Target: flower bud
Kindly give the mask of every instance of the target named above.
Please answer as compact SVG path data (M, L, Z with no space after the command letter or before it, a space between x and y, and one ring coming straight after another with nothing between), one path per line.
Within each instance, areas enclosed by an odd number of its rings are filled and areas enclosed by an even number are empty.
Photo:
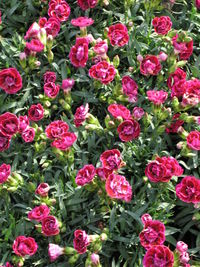
M176 247L177 251L181 253L184 252L186 252L188 249L188 245L182 241L178 241Z
M186 263L190 260L189 254L187 252L183 252L180 256L180 262L185 264Z
M93 254L90 256L91 261L94 266L96 266L100 263L99 260L99 255L95 253L91 253Z

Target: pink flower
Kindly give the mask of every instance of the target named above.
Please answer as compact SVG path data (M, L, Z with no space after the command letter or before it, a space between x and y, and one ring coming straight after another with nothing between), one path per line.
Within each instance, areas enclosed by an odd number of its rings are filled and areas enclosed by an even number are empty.
M85 165L82 169L81 168L78 172L76 176L76 184L80 186L82 186L91 182L93 179L96 173L95 168L92 164L89 165Z
M172 98L175 97L179 98L183 96L185 94L186 90L186 81L182 79L182 80L177 81L172 87L171 96Z
M114 80L116 74L116 70L113 65L111 65L106 61L102 61L98 63L97 64L92 66L89 71L89 76L97 80L98 80L103 84L107 84Z
M163 245L154 245L156 246L151 246L147 251L144 257L143 262L144 267L162 266L163 267L173 267L174 261L174 256L171 250L167 247Z
M46 31L47 35L50 35L54 37L55 38L58 34L60 30L60 21L55 17L50 17L46 23L45 22L44 28Z
M109 27L108 33L108 37L112 46L116 46L121 47L127 44L129 40L128 30L127 29L125 25L121 23L120 23L113 25Z
M29 127L24 131L23 131L21 135L23 139L26 143L33 142L33 141L35 137L35 129L31 127Z
M77 136L73 133L70 132L66 133L64 137L54 140L51 144L51 146L61 150L65 151L71 147L77 139Z
M0 88L6 92L8 94L16 94L20 89L21 91L22 85L22 78L20 74L17 70L18 69L12 68L8 68L0 71Z
M4 163L1 165L0 166L0 184L2 184L6 182L7 181L9 176L10 176L11 172L11 167L8 163L8 165Z
M108 169L112 171L117 170L121 167L122 163L121 155L119 150L115 149L111 149L113 150L107 150L101 154L100 159L101 162L103 167Z
M68 124L65 122L61 120L56 120L58 121L54 121L50 123L47 127L45 131L47 137L50 139L62 138L65 137L68 132L69 128Z
M89 236L87 235L85 231L81 230L76 230L74 233L74 238L73 242L75 250L80 254L84 254L87 250L87 245L88 247L90 243L89 239Z
M152 161L152 162L148 164L145 170L145 174L149 179L152 182L167 182L169 181L171 177L167 177L167 180L166 177L167 170L165 166L165 165L157 161Z
M45 217L49 215L50 211L50 210L47 205L42 205L38 206L33 209L28 213L28 217L30 220L34 220L39 222L45 218Z
M26 44L26 48L30 50L31 51L36 52L40 52L44 50L44 46L41 42L41 41L36 39L32 39L30 43L28 41Z
M49 3L48 15L51 17L57 18L59 21L63 22L68 20L71 10L69 5L68 4L65 0L51 0Z
M98 266L100 263L99 255L95 253L92 253L90 257L91 261L94 266Z
M1 132L0 130L0 152L4 152L3 151L8 149L10 145L11 137L7 136L4 136Z
M124 106L120 104L111 104L110 106L109 104L108 110L114 118L116 118L120 117L124 119L128 119L131 118L131 114L129 110Z
M147 225L145 224L149 221L152 221L152 217L148 214L146 214L148 213L144 214L141 216L141 220L144 225Z
M158 61L158 57L153 55L147 55L142 61L140 65L140 70L141 74L142 74L146 76L150 75L154 75L154 76L158 74L160 71L162 67L159 60Z
M26 130L29 125L29 120L27 116L26 115L24 116L19 116L18 120L19 122L19 133L21 133Z
M26 33L26 35L24 37L25 40L33 38L39 39L40 37L40 30L41 30L39 25L37 24L39 23L34 22L30 27Z
M200 0L195 0L195 5L198 10L200 9Z
M55 84L54 82L47 82L49 83L45 83L44 86L44 91L45 93L48 97L53 99L56 98L57 94L58 95L60 88L60 86Z
M73 65L78 68L81 67L85 67L88 59L88 42L87 38L83 37L80 37L76 39L76 43L71 49L69 55L70 60Z
M173 85L181 80L185 80L186 78L186 74L187 76L186 71L185 73L182 69L178 68L177 68L174 73L171 73L168 78L167 83L168 87L171 89L172 89Z
M122 85L123 93L127 96L128 96L129 101L134 103L135 102L137 101L138 87L137 83L129 76L124 76L122 79Z
M83 28L90 26L94 23L94 20L90 18L86 17L79 17L75 19L73 19L71 20L71 24L74 26L78 27Z
M100 177L101 180L104 181L107 179L110 174L112 174L113 170L107 169L109 168L100 167L98 168L96 168L96 175Z
M40 183L35 192L35 194L40 195L42 197L47 197L48 195L48 193L50 189L49 185L46 183Z
M55 261L56 259L57 261L57 258L64 254L64 248L61 247L55 244L49 243L48 252L49 257L51 262Z
M122 141L127 142L132 141L134 139L138 138L140 134L140 127L139 123L135 120L129 119L130 120L126 120L119 125L117 129L118 134L119 132L119 137Z
M166 61L168 57L168 55L166 53L162 52L160 52L159 56L158 54L158 59L161 61Z
M99 0L78 0L78 4L82 10L86 10L90 8L93 8L97 5L98 1Z
M75 80L73 79L67 78L69 79L64 79L62 82L62 89L65 90L63 91L67 93L71 90L75 83Z
M181 199L183 202L190 203L199 203L200 201L200 180L196 178L193 176L187 176L182 179L182 181L177 185L176 186L176 193L177 197Z
M86 106L83 105L77 108L74 116L74 123L77 128L81 126L83 124L87 117L89 110L89 106L87 103Z
M19 124L18 118L13 114L9 112L3 113L5 114L0 115L0 134L6 137L10 138L15 134L18 132Z
M162 90L158 91L154 90L151 90L147 91L147 93L148 99L152 102L153 102L154 105L159 105L163 104L166 100L168 96L168 93Z
M182 60L186 60L192 55L193 51L193 40L192 40L188 42L183 42L177 41L178 37L179 37L178 34L172 38L173 44L175 51L175 52L179 54L179 58Z
M44 234L46 236L53 236L58 235L60 231L59 228L59 224L58 220L53 216L49 215L44 218L43 218L41 222L42 222L42 234Z
M188 245L182 241L178 241L176 247L176 248L178 251L178 252L182 253L187 251L188 249Z
M132 114L134 118L134 119L139 120L143 117L145 113L143 109L143 108L138 107L134 107L132 113Z
M165 241L165 228L164 224L157 220L148 220L145 224L144 228L140 234L139 235L140 240L141 244L145 249L149 249L151 246L158 245L162 245Z
M182 252L180 256L180 262L184 264L187 264L185 263L189 262L190 258L188 253L186 252Z
M31 106L28 111L28 116L30 120L34 121L38 121L42 119L43 119L44 115L44 109L42 105L41 104L37 104L35 105L31 105Z
M162 16L160 17L155 17L152 22L152 23L154 27L154 29L156 33L161 35L165 35L170 31L172 26L172 22L170 18L171 17L166 16Z
M115 175L114 173L109 175L106 181L106 186L105 184L106 191L109 197L116 199L120 199L126 201L126 202L130 202L132 198L132 188L131 186L124 176L116 174Z
M48 83L52 82L53 84L56 80L56 73L55 72L47 71L46 71L43 76L44 82L45 84Z
M190 149L199 151L200 149L200 132L198 131L191 131L187 137L187 145Z
M102 41L97 42L93 48L93 50L96 54L102 56L100 57L105 57L108 50L108 46L107 42L103 40L104 41L100 40Z
M34 238L22 236L18 236L15 240L13 244L13 250L16 255L23 257L29 255L31 256L35 254L38 248L38 247L37 243L36 243Z

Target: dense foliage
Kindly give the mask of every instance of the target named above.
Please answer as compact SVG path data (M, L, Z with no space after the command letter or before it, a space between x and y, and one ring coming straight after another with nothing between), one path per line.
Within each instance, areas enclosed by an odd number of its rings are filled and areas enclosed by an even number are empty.
M23 0L1 0L0 5L0 167L0 262L1 266L46 266L50 267L79 266L129 267L152 266L174 267L185 266L200 267L200 160L199 156L200 144L200 47L200 1L171 0L77 0Z

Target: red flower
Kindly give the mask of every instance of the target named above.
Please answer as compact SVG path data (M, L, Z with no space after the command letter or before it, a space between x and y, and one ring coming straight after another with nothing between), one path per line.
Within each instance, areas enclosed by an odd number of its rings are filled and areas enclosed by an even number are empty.
M200 149L200 131L191 131L187 137L187 145L190 149L199 151Z
M26 35L24 37L25 40L33 38L38 39L39 39L40 35L40 30L41 30L39 25L37 24L39 23L34 22L30 27L26 33Z
M111 65L106 61L102 61L98 63L97 64L92 66L89 71L89 76L95 79L100 81L102 84L106 84L110 83L114 79L116 72L116 71L113 65Z
M73 244L76 251L80 254L84 254L87 250L87 245L88 247L90 243L89 239L89 236L87 235L85 231L81 230L76 230L74 233L74 237Z
M167 171L165 165L157 161L152 161L152 162L148 164L145 170L145 174L149 179L152 182L167 182L172 178L170 177L169 179L168 175L166 179Z
M181 199L183 202L190 203L199 203L200 201L200 180L196 178L193 176L187 176L182 179L182 181L177 185L176 186L176 193L177 197Z
M36 39L32 39L30 43L27 42L26 44L26 48L31 51L36 52L40 52L44 50L44 46L41 42L41 41Z
M88 59L88 39L84 37L80 37L76 39L76 43L71 49L69 55L70 60L73 65L78 68L79 67L85 67Z
M122 117L124 119L129 119L131 118L131 114L129 110L124 106L120 104L111 104L110 106L109 104L108 110L114 118Z
M14 68L8 68L0 71L0 88L6 92L8 94L14 94L18 92L22 87L22 78L18 71Z
M21 135L23 139L26 143L33 142L33 141L35 137L35 129L30 127L29 127L24 131L23 131Z
M90 26L94 23L94 20L90 18L86 17L79 17L75 19L73 19L71 20L71 24L74 26L82 28Z
M7 180L11 173L11 166L4 163L1 165L0 166L0 184L2 184L7 181Z
M60 86L55 84L54 82L47 82L49 83L45 83L44 86L44 91L45 93L48 97L53 99L56 98L57 94L58 95L60 88Z
M19 126L19 122L17 116L9 112L3 113L5 114L0 115L0 131L1 135L5 136L6 137L10 138L15 134L18 132Z
M200 0L195 0L195 5L197 9L200 9Z
M98 176L102 179L101 180L105 181L108 177L111 173L112 175L113 170L107 169L109 168L100 167L98 168L96 168L96 172L97 176Z
M21 133L26 130L29 125L29 120L27 116L26 115L24 116L19 116L18 120L19 124L19 133Z
M177 68L174 73L171 73L168 78L167 80L167 84L170 89L172 89L173 85L179 81L181 80L185 80L186 78L186 74L187 76L186 71L185 73L182 69L178 68Z
M128 30L127 29L125 25L121 23L120 23L113 25L109 27L108 33L108 37L112 46L116 46L121 47L127 44L129 40Z
M58 34L60 30L60 21L55 17L50 17L46 23L45 23L44 27L46 31L47 35L53 35L51 36L56 37Z
M184 121L182 120L177 119L180 117L180 114L176 113L178 114L175 114L172 118L172 122L168 128L166 128L166 132L169 133L177 133L179 127L183 125L184 123Z
M38 206L33 209L28 213L28 217L30 220L34 220L39 222L45 218L45 217L49 215L50 211L50 210L47 205L42 205Z
M126 202L130 202L132 198L132 188L131 186L124 176L118 175L113 173L109 175L106 181L106 185L105 186L107 194L112 198L116 199L120 199L126 201Z
M18 236L15 240L13 244L13 250L16 255L23 257L27 255L29 255L31 256L35 254L37 250L38 246L34 238L22 236Z
M56 120L58 121L51 122L47 127L45 131L46 134L49 139L52 139L65 137L68 132L69 128L68 124L65 122L61 120Z
M161 157L163 158L157 157L156 160L157 161L163 164L166 168L166 177L169 177L169 179L173 176L179 176L183 174L183 170L182 167L181 167L176 159L172 157Z
M113 170L117 170L121 167L122 161L120 151L116 149L111 149L113 150L108 150L102 153L100 157L100 162L101 160L102 164L103 167L113 171Z
M151 266L157 267L161 267L159 266L166 267L173 267L174 261L174 256L171 250L167 247L163 245L154 245L156 246L151 246L147 251L144 257L143 262L144 267L153 267Z
M49 185L46 183L40 183L35 192L35 194L42 196L40 197L44 197L48 196L48 193L50 189Z
M48 71L46 72L45 72L43 76L44 82L45 84L48 83L52 82L53 84L56 80L56 73L54 72Z
M161 66L160 62L157 57L158 56L151 55L147 55L141 62L140 66L140 70L141 74L145 75L146 76L150 75L154 75L154 76L158 74L160 71L162 67Z
M160 17L155 17L152 22L153 25L156 33L161 35L165 35L170 31L172 26L172 22L170 18L171 17L166 16L162 16Z
M165 241L165 227L163 223L157 220L150 220L146 222L144 228L140 234L139 235L140 241L142 246L146 249L150 248L151 246L158 245L162 245Z
M97 4L98 0L78 0L78 4L82 10L86 10L90 8L94 8Z
M87 117L87 115L89 111L89 106L87 103L85 107L83 105L77 108L74 116L74 123L76 127L80 127L86 119Z
M178 34L172 38L173 44L175 51L175 52L179 54L179 58L182 60L186 60L192 55L193 51L193 40L192 40L188 42L183 42L177 41L178 37L179 37Z
M166 100L168 96L168 93L162 90L158 91L154 90L151 90L147 91L147 96L150 101L153 102L154 105L159 105L163 104Z
M63 22L63 21L67 21L70 14L70 7L66 1L64 0L51 0L49 3L48 15L51 17L55 17L56 18L60 21Z
M128 96L130 102L134 102L133 103L137 101L138 87L137 83L129 76L124 76L122 79L122 85L123 93Z
M174 84L172 87L171 94L172 99L173 97L177 97L179 98L183 96L186 91L186 81L182 79L183 80L180 80L175 83Z
M130 141L139 137L140 131L140 126L138 122L134 120L128 119L130 120L126 120L119 125L117 129L118 134L119 132L119 137L122 141L126 142Z
M80 186L82 186L91 182L93 179L96 173L95 171L95 167L91 164L89 165L85 165L82 169L81 168L78 172L76 176L76 184Z
M3 151L8 149L10 145L11 137L4 136L1 132L0 130L0 152L4 152Z
M59 228L59 224L56 218L56 217L49 215L44 218L43 218L41 222L42 222L42 234L44 234L46 236L53 236L58 235L60 231Z
M43 119L44 115L44 110L41 104L35 104L37 105L33 105L29 108L28 112L28 116L30 120L34 121L38 121L42 119Z
M64 151L71 147L77 139L77 136L73 133L70 132L66 133L65 137L58 139L54 140L51 144L51 146Z

